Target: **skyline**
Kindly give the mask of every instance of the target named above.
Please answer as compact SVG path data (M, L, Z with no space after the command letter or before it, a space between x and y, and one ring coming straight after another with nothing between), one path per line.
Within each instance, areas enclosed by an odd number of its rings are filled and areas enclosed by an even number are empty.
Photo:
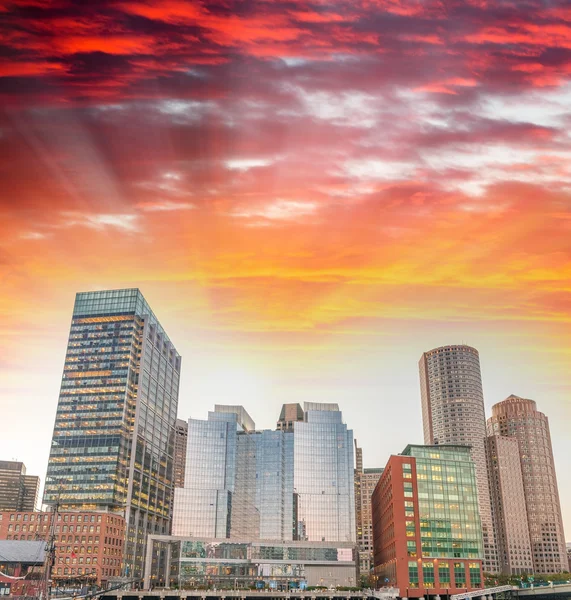
M365 467L380 467L406 443L423 442L418 361L423 352L439 346L464 342L479 350L487 418L493 405L513 394L534 400L549 419L567 537L571 539L571 465L569 452L571 327L571 10L566 2L529 2L362 0L339 2L206 0L199 2L125 0L78 4L67 0L8 0L0 4L0 188L0 394L4 426L0 442L0 459L19 459L44 483L75 292L139 287L182 356L179 418L204 418L214 404L243 404L262 428L274 428L282 403L312 401L337 402L363 451Z
M21 457L13 457L13 459L21 460L26 465L28 472L34 475L39 475L41 484L42 494L45 481L45 474L43 477L41 472L31 472L28 463L35 465L43 462L47 462L47 457L46 455L45 460L37 457L28 462ZM239 404L244 405L247 410L248 408L247 399L239 403L234 400L236 393L241 393L235 389L233 395L213 396L213 402L225 402L228 404ZM420 436L416 439L407 439L407 444L421 444L425 443L422 439L422 414L420 400L420 380L418 381L419 399L419 403L417 409L417 416L420 423ZM391 455L399 454L401 452L395 447L389 450L384 461L381 457L381 462L373 464L368 461L366 454L364 462L365 468L376 467L384 467L387 461ZM190 418L205 418L208 411L214 410L214 404L209 405L202 405L198 414L195 413L186 417L181 415L179 410L178 418L183 418L186 422ZM343 422L348 424L354 432L356 442L361 446L370 446L370 441L367 437L359 436L353 425L345 418ZM558 477L561 497L562 501L561 502L564 522L565 520L565 498L564 493L566 481L563 477ZM258 421L256 429L261 430L268 429L273 430L278 419L277 414L278 406L276 405L276 410L274 422L260 424ZM396 435L396 439L402 440L402 433L403 428L396 427L394 432ZM274 407L273 405L266 404L266 417L270 414ZM184 381L184 356L182 356L182 362L181 381ZM359 413L359 407L352 407L349 405L349 412L354 412ZM369 413L361 415L361 419L368 422ZM327 398L324 397L314 401L328 402ZM491 409L488 415L487 404L486 402L486 420L491 414ZM312 396L307 396L306 402L311 402L311 398L315 398ZM377 452L373 454L376 456L382 455L382 452L378 452L378 447ZM36 448L29 448L28 452L34 452ZM41 500L42 496L40 493L39 505L41 508ZM556 468L558 463L557 459L557 455L555 455ZM4 439L1 440L0 446L5 443ZM395 424L391 422L383 425L387 426L389 424L393 425ZM385 449L385 444L381 444L381 448ZM258 407L258 412L265 412L259 410L262 407ZM343 410L343 406L341 405L339 410ZM49 435L48 433L48 448L49 446ZM537 408L541 411L541 405ZM10 435L6 437L10 440ZM486 387L484 383L484 389ZM436 347L431 349L436 349Z

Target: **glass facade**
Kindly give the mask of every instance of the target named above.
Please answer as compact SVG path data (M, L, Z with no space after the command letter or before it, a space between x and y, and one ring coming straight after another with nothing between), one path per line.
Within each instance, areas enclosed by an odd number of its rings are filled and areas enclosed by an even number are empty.
M164 585L169 581L170 588L190 589L197 586L214 585L237 587L251 587L257 583L262 587L272 581L290 587L298 587L301 582L311 585L355 585L357 572L356 549L354 545L345 543L273 542L231 541L199 539L185 540L174 538L159 537L151 540L146 578L150 584L153 580L159 585Z
M403 454L416 457L418 501L420 536L423 557L471 558L478 559L483 556L482 532L478 508L478 500L475 470L469 447L453 446L409 446Z
M304 421L297 421L287 428L275 431L255 431L251 420L242 407L216 407L206 421L189 420L185 488L175 489L175 507L172 533L180 536L282 540L335 541L355 542L355 524L353 478L353 435L342 422L341 414L335 405L319 405L304 413Z
M297 495L298 529L303 532L304 539L311 541L356 541L355 521L353 434L342 421L342 414L336 404L305 403L305 421L294 424L295 441L294 446L294 487Z
M47 472L44 499L45 504L59 503L63 510L110 510L123 513L127 521L124 567L125 575L141 576L147 533L169 533L173 483L174 424L176 420L181 359L138 288L121 290L80 293L76 296Z
M182 536L226 538L230 536L231 495L234 491L235 485L236 456L238 427L236 414L230 413L221 413L215 417L210 412L208 421L190 419L188 427L188 440L185 479L185 487L175 489L175 502L173 518L173 534Z

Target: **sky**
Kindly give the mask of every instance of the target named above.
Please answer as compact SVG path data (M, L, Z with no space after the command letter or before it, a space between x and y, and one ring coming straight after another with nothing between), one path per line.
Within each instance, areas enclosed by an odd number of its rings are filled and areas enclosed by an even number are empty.
M389 455L422 440L418 362L423 351L450 343L468 343L480 351L486 410L512 393L534 399L549 417L567 536L571 540L571 401L571 5L566 1L410 0L216 0L203 2L122 0L73 3L66 0L0 0L0 458L24 460L30 472L44 479L75 292L109 288L140 287L183 358L179 416L204 418L214 403L244 404L260 428L274 427L282 402L338 402L364 453L365 467L384 466Z

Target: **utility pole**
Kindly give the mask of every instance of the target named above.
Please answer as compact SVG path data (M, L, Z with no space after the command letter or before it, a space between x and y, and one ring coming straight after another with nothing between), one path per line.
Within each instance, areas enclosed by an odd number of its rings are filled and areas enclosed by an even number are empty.
M49 600L51 589L50 589L52 569L55 563L56 546L55 542L56 536L55 537L56 524L59 508L59 500L54 506L49 532L47 537L45 550L44 571L42 582L39 593L40 600Z

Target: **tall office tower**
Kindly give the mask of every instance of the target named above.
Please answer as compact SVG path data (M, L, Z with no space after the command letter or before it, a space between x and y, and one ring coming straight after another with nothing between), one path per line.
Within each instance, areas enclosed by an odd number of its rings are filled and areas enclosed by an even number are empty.
M471 446L478 484L479 508L483 531L484 549L484 570L496 574L499 569L495 539L488 476L486 449L486 422L478 350L465 345L453 345L437 348L424 353L419 362L424 436L424 444L458 444Z
M365 580L369 577L371 569L373 565L373 541L371 500L373 492L383 472L383 468L366 468L355 475L356 485L355 505L355 510L357 518L357 543L359 551L359 566L361 578Z
M373 493L372 504L375 573L379 586L390 585L400 588L400 597L413 598L448 596L484 587L482 568L483 544L478 506L476 474L469 447L456 445L442 446L426 446L408 445L402 454L391 456Z
M229 538L231 534L233 496L236 489L236 473L238 464L242 472L249 466L237 461L238 432L246 434L255 430L255 424L242 406L223 406L217 405L214 411L208 412L208 420L188 419L188 441L184 488L175 488L173 523L173 535L180 536L223 538ZM247 456L247 442L239 449ZM242 489L242 496L248 493Z
M131 577L142 577L146 538L149 533L170 533L173 487L174 429L177 411L181 358L138 289L80 293L76 295L47 472L44 501L48 505L58 504L62 510L107 511L123 514L127 525L124 553L123 575Z
M353 432L343 423L342 414L337 404L306 402L304 406L304 421L296 423L294 429L294 485L298 498L298 521L303 527L307 541L356 541L355 525Z
M174 457L174 487L184 487L184 483L188 434L188 422L177 418L175 428Z
M26 470L25 466L22 462L10 461L0 461L0 511L34 511L37 505L39 486L39 477L26 475Z
M288 431L292 431L295 422L303 421L304 417L304 412L299 403L291 403L289 404L283 404L277 424L277 430Z
M487 438L489 465L489 477L493 511L495 516L497 550L500 570L503 574L514 575L528 574L533 572L533 565L522 474L519 455L518 443L516 439L497 435L492 435Z
M173 535L190 537L355 542L352 433L342 422L341 414L335 405L306 404L303 421L295 421L290 429L255 431L255 424L243 407L217 405L206 421L190 419L188 429L188 449L184 488L175 489Z
M539 412L535 401L512 395L505 400L492 406L492 414L487 423L489 434L517 438L522 472L527 514L533 557L533 565L535 573L555 573L567 570L565 541L559 496L552 449L548 419L543 413Z
M361 554L360 546L360 542L363 536L362 525L361 498L361 477L363 470L362 448L358 447L357 440L354 439L355 460L354 479L355 511L356 535L356 540L359 545L359 549Z

